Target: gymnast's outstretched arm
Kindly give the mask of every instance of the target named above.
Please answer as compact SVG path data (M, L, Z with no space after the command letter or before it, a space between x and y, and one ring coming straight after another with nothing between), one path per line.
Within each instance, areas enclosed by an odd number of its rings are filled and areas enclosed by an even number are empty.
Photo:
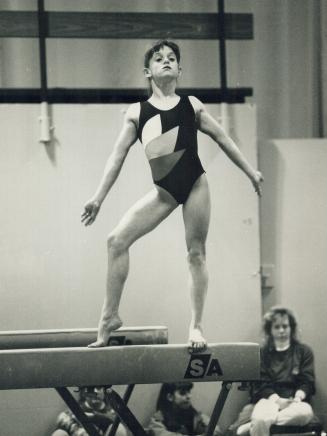
M119 174L126 157L131 147L137 140L137 130L136 123L138 118L139 104L137 103L131 105L126 112L122 129L116 141L112 152L107 161L101 181L94 195L84 206L84 210L81 216L82 221L86 226L93 223L100 209L102 203L115 182Z
M263 177L260 171L253 168L241 152L235 143L225 132L216 120L208 112L202 102L195 97L191 97L191 102L195 110L199 130L211 137L221 148L232 161L235 164L248 176L252 183L256 192L261 196L261 184L263 181Z

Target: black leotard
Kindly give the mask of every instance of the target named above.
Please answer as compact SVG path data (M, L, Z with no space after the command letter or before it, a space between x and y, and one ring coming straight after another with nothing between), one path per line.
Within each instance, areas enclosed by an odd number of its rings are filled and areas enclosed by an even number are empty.
M204 171L198 156L197 131L194 109L187 96L181 96L179 101L176 106L168 110L161 110L152 105L149 101L142 102L139 119L138 136L144 147L151 169L154 183L165 190L180 204L185 203L190 193L195 182Z

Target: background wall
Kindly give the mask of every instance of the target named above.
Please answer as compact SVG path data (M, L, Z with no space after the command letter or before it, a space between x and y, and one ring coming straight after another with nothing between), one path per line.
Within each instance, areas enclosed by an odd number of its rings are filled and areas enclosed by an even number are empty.
M132 148L121 174L93 227L86 228L79 222L83 205L92 194L101 176L105 162L122 123L125 105L54 105L52 116L55 128L55 139L49 147L38 143L38 105L1 105L0 112L2 131L2 144L0 150L0 193L6 212L2 217L0 233L0 285L2 299L0 309L0 330L96 327L104 295L106 266L106 236L126 210L152 186L149 167L139 142ZM202 160L208 173L213 205L208 247L208 267L211 274L204 326L209 342L242 341L255 341L259 339L260 303L258 204L252 186L207 137L201 135L199 139ZM187 264L181 210L178 209L152 233L136 243L131 250L131 269L121 305L121 313L126 325L167 325L171 343L185 343L190 317ZM41 436L50 431L58 411L63 408L62 402L52 391L32 391L1 392L1 430L7 435ZM230 107L231 132L252 163L256 166L255 109L251 104ZM130 405L143 422L154 408L158 386L138 386ZM215 385L202 384L195 389L195 403L208 413L213 406L218 389ZM229 423L236 413L241 397L237 396L226 409L223 425ZM220 107L212 105L209 109L216 118L220 115ZM27 416L38 412L38 421L30 420L26 427Z
M327 396L326 368L327 356L325 342L326 311L327 307L326 292L327 275L325 262L327 242L327 232L325 222L327 211L327 177L325 169L327 164L327 140L275 140L266 145L264 152L263 170L266 176L266 188L262 203L262 241L264 262L273 266L272 288L267 290L263 301L264 309L268 309L272 304L281 303L294 309L299 319L300 338L312 346L316 356L317 393L315 400L315 410L326 424Z
M254 87L254 99L258 108L258 139L320 137L326 134L327 82L327 59L326 55L327 39L324 24L327 20L327 4L322 0L301 0L301 6L297 0L225 0L225 12L248 12L254 15L254 41L227 41L227 53L228 83L230 87L245 86ZM49 87L143 87L142 62L144 52L152 42L148 40L103 40L49 39L47 43ZM217 12L217 0L136 0L77 0L46 0L45 5L47 10L58 11L167 12ZM0 41L0 85L6 87L39 87L38 54L38 42L32 39L7 38ZM185 69L179 85L187 87L219 87L218 41L195 41L179 40L182 51L182 65ZM36 0L1 0L0 9L36 10Z
M302 1L301 4L295 0L277 0L273 2L257 0L251 3L254 7L255 27L255 35L254 74L253 79L255 91L255 99L258 109L258 138L262 140L269 138L292 138L319 137L324 135L323 130L326 126L326 114L322 111L326 104L326 100L323 94L322 72L327 63L321 48L326 36L321 23L327 12L325 2L315 1Z
M255 41L227 41L228 81L230 86L253 86L255 95L248 103L255 102L257 109L255 132L251 105L245 111L229 107L233 122L240 125L233 133L245 148L248 133L252 154L254 137L258 138L259 164L265 176L264 194L261 203L261 263L274 265L275 285L273 291L263 291L263 310L276 303L293 305L300 317L303 338L314 348L319 379L316 405L322 416L326 401L326 387L324 383L325 347L321 345L320 332L326 331L324 273L312 264L313 259L322 258L326 248L324 228L321 223L325 216L322 197L324 170L321 165L325 144L305 143L301 141L285 143L295 145L284 157L284 143L271 141L279 138L312 138L326 136L327 34L323 31L327 18L326 2L318 0L291 0L226 0L226 12L250 12L254 13ZM1 216L5 224L1 230L1 296L6 295L1 311L0 329L95 326L101 303L105 270L104 236L131 202L150 185L149 173L143 157L134 148L119 183L130 197L119 198L116 188L112 193L113 211L108 201L95 227L86 230L79 225L80 207L93 190L110 146L105 141L107 129L120 124L123 106L112 112L110 106L52 106L56 140L48 149L37 144L39 107L34 106L1 105L1 132L1 198L7 212ZM151 41L49 40L47 44L49 67L49 86L92 87L143 87L142 56ZM252 271L252 262L257 255L257 248L222 243L219 233L211 233L210 244L218 242L209 258L210 268L221 266L226 293L207 305L208 334L215 338L246 339L258 335L260 314L257 310L257 286L255 277L254 293L240 301L236 288L243 286L243 272L235 273L235 267ZM178 307L188 296L185 288L186 268L177 271L168 251L160 250L158 261L149 267L143 254L154 250L172 234L169 246L182 253L184 249L178 213L169 218L174 230L166 223L143 242L132 248L138 263L131 272L122 306L130 323L143 323L143 308L138 306L138 293L133 290L137 268L149 268L148 277L143 274L140 288L151 306L157 302L158 282L153 283L153 275L161 274L163 262L172 275L164 278L165 296ZM256 223L247 218L248 213L233 208L243 197L242 189L248 189L244 180L230 184L231 166L203 139L208 154L201 158L210 160L213 155L221 167L210 166L209 177L218 179L213 197L218 198L212 221L233 239L236 227L241 241L245 233L255 245ZM216 12L217 0L113 0L109 2L101 0L47 0L47 10ZM37 41L26 39L1 39L0 44L0 85L4 87L39 87ZM210 87L219 85L218 58L218 43L211 41L176 41L181 45L183 74L179 85L187 87ZM49 415L62 406L55 395L47 391L25 392L0 395L1 410L9 417L8 426L20 421L26 427L25 412L49 407ZM169 324L173 341L184 340L185 334L175 319L176 313L162 308L147 313L150 322ZM0 9L36 9L36 0L1 0ZM135 160L144 171L143 178L128 182ZM307 257L298 258L298 244L310 247ZM18 397L24 400L24 413L17 417ZM170 293L171 281L182 285L175 296ZM157 392L148 387L149 402L154 401ZM252 192L245 200L254 213ZM224 423L233 417L234 410L229 410L224 417ZM136 308L132 314L128 312L130 298ZM243 248L246 254L240 264L238 255ZM216 326L217 320L222 322L211 334L210 325ZM236 308L228 314L222 307ZM248 131L246 113L251 113ZM213 289L220 284L211 278ZM76 311L76 294L81 300ZM241 323L234 327L231 317ZM218 116L218 107L210 109ZM226 184L231 197L226 198ZM198 401L204 397L200 388ZM310 236L303 243L303 235ZM294 190L299 184L303 190ZM306 293L304 286L313 291ZM157 318L161 312L163 321Z

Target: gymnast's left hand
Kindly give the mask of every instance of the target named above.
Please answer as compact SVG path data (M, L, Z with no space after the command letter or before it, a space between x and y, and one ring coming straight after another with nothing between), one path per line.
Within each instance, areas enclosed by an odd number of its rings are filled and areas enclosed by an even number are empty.
M86 226L91 225L95 220L100 209L101 205L99 201L94 200L90 200L85 204L83 213L81 215L81 222Z
M262 173L259 171L255 171L253 176L251 178L252 183L254 187L256 193L260 196L262 195L261 183L262 184L264 180Z

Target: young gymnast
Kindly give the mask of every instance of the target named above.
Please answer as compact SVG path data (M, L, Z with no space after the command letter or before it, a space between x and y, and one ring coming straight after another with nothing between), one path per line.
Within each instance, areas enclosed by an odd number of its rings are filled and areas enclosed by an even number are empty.
M259 195L261 191L262 174L249 164L231 138L227 136L220 126L196 97L180 96L176 94L177 81L181 73L179 46L171 41L164 40L157 43L145 53L144 72L150 84L152 95L147 101L130 105L125 116L123 127L106 165L102 179L94 195L85 205L82 220L86 226L93 223L105 198L115 182L130 148L139 139L142 143L151 168L154 185L153 189L133 206L125 215L108 237L108 268L105 298L99 323L97 340L88 346L93 347L106 346L111 332L123 326L118 311L123 288L129 269L129 247L139 238L152 230L181 204L184 223L190 275L191 308L192 312L188 344L191 351L201 351L207 346L202 330L202 318L208 283L205 247L210 215L210 199L207 178L197 153L197 129L210 136L223 150L227 155L248 177Z

